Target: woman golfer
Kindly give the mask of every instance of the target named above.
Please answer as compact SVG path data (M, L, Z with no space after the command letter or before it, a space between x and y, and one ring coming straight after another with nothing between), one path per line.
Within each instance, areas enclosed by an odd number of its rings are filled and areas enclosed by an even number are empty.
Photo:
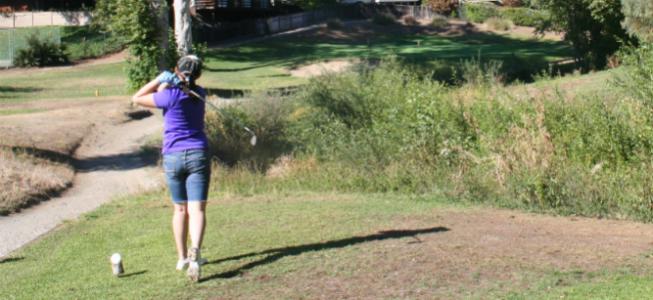
M200 266L207 261L199 257L205 226L205 210L210 178L210 160L207 153L208 142L204 130L205 103L189 94L189 88L204 98L206 94L204 89L196 85L196 80L201 76L202 62L197 56L191 55L180 58L174 72L165 72L144 86L133 96L132 101L140 106L163 109L164 131L162 152L163 162L167 183L174 206L172 221L172 227L178 255L177 270L182 270L188 265L187 274L192 281L198 281L200 277ZM187 237L190 232L191 248L187 252Z

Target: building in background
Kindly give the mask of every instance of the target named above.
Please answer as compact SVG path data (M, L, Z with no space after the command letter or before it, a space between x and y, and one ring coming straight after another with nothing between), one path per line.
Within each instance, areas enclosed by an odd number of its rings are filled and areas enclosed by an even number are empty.
M96 0L5 0L0 2L0 11L5 12L43 11L77 11L81 9L94 7Z

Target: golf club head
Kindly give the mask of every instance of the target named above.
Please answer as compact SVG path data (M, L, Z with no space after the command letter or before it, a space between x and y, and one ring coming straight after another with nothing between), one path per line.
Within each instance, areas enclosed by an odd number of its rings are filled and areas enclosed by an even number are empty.
M242 127L246 130L244 131L246 131L252 135L252 137L250 139L250 144L253 146L255 146L257 142L257 137L255 133L252 130L245 126Z

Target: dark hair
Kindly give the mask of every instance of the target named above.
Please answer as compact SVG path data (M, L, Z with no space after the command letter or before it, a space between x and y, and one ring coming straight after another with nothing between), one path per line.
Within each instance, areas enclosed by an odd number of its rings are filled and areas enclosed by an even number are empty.
M195 80L201 76L202 72L202 62L200 58L195 55L187 55L180 58L177 63L177 68L178 72L182 74L185 78L191 89L195 89Z

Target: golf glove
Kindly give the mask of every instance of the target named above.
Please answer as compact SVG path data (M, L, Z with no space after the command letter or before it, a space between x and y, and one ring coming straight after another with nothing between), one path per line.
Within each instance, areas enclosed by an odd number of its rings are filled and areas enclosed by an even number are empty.
M172 72L168 71L163 71L157 78L160 84L166 83L172 86L177 86L181 84L182 82L176 74Z

